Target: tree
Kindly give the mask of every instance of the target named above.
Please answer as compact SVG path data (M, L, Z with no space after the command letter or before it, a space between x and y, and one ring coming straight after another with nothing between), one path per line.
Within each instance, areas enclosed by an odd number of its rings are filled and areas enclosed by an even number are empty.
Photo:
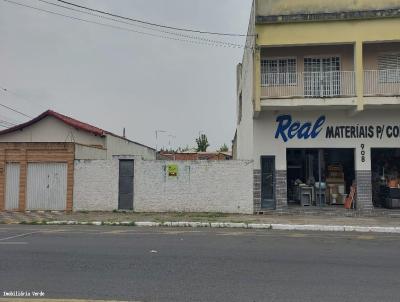
M207 136L205 134L201 134L196 140L197 146L197 152L206 152L208 147L210 146L208 142Z
M190 150L189 146L187 144L186 147L179 147L177 150L178 153L182 152L186 152Z
M228 152L229 150L228 146L224 143L220 148L218 151L221 152Z

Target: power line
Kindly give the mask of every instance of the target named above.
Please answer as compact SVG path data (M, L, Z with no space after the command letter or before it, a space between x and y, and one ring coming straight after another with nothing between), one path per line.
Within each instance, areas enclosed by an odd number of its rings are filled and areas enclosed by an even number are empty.
M69 19L81 21L87 23L89 23L121 30L132 32L149 36L167 39L177 41L194 44L204 45L218 47L227 47L244 48L244 45L239 45L235 46L224 44L217 44L213 42L205 42L193 40L188 40L171 37L154 34L135 30L128 28L115 25L98 22L80 18L67 15L32 6L16 2L9 0L2 0L5 2L16 5L32 9L38 11L44 12L55 15L64 17Z
M28 118L33 118L33 117L18 110L9 106L5 105L0 103L0 106L7 109L24 116ZM6 88L0 86L0 89L5 92L15 95L15 94L11 92Z
M136 23L131 22L127 22L119 19L107 17L105 16L96 14L89 11L82 10L54 3L44 0L37 0L37 1L58 7L88 15L103 19L125 24L149 30L180 37L203 41L211 43L221 44L225 44L229 46L241 48L245 46L242 45L225 41L215 40L197 36L191 35L187 35L175 32L168 31L148 26L140 25Z
M84 9L103 14L135 22L153 26L163 28L175 30L202 34L215 35L223 36L240 37L245 37L248 35L244 34L226 33L217 32L203 31L199 30L191 29L176 27L169 26L155 23L138 19L130 18L104 11L95 9L80 5L70 2L62 0L55 0L57 1L66 4Z

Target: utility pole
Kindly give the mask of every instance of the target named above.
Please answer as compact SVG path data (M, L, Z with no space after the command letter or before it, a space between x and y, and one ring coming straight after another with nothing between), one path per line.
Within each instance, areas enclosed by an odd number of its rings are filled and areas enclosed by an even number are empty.
M161 133L165 133L168 131L162 130L155 130L156 145L155 148L157 153L158 149L158 134Z
M168 144L170 150L171 148L171 138L173 141L177 138L175 137L177 136L170 134L168 135L169 139Z

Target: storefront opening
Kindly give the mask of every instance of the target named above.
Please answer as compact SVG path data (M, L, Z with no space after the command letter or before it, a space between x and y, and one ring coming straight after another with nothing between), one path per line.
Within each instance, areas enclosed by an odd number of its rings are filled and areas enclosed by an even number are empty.
M388 208L400 208L400 148L385 149L383 148L373 148L371 151L372 183L372 193L373 203L375 207Z
M343 207L347 196L351 187L355 180L355 168L354 149L287 149L287 181L288 205L317 206L332 206Z

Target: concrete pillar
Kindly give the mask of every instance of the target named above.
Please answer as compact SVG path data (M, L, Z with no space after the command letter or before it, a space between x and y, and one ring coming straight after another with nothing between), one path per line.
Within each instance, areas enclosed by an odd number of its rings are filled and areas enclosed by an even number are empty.
M357 106L357 111L362 111L364 107L364 78L363 57L363 45L362 41L356 41L354 48L354 52L355 82L356 86Z
M275 191L276 205L276 209L279 210L286 208L288 204L287 199L287 171L285 170L276 170L275 179Z
M369 212L373 210L372 189L372 184L371 161L371 151L370 147L366 147L364 144L360 143L356 148L355 152L356 152L355 158L356 162L356 177L357 193L357 197L356 206L357 210L365 212Z
M253 172L253 208L254 213L261 211L261 170L259 169L254 169Z
M253 89L254 93L253 97L254 105L254 116L258 116L261 110L261 53L260 48L257 47L254 51L253 68L254 73L253 80Z
M359 211L365 212L369 212L373 210L372 193L372 176L371 171L361 171L357 170L356 172L357 194L356 209Z

